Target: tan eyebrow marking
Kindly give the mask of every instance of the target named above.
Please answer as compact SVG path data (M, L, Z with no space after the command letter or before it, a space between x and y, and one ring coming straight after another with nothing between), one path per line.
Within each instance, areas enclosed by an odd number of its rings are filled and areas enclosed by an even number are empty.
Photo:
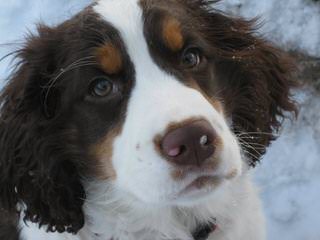
M162 33L163 39L166 45L173 51L178 51L182 49L184 44L184 39L182 33L181 25L179 21L176 18L172 17L166 17L163 22L162 29Z
M108 74L114 74L118 73L121 69L123 64L122 57L120 51L111 43L107 43L102 46L98 48L96 52L96 56L98 60L104 71Z

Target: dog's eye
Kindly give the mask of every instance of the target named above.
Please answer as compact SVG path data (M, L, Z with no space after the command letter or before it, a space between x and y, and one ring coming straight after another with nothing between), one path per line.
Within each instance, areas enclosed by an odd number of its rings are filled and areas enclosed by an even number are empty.
M199 49L195 48L188 48L190 49L186 49L183 53L181 61L182 61L182 65L186 68L193 68L197 66L201 63L201 54Z
M107 77L101 76L94 78L94 79L91 84L90 89L91 95L95 96L96 97L105 97L112 93L113 89L113 84Z

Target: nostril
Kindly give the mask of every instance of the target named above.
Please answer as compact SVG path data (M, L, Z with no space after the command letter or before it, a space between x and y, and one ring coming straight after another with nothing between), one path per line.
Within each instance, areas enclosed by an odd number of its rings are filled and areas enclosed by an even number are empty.
M181 152L181 148L179 147L175 147L177 148L170 149L167 154L167 155L171 157L175 157L179 156Z
M187 147L183 145L178 147L177 147L167 150L167 152L164 148L164 151L166 154L167 155L170 157L177 157L181 155L185 152L187 151Z
M209 144L209 140L207 135L203 135L200 139L200 144L201 146L205 146Z

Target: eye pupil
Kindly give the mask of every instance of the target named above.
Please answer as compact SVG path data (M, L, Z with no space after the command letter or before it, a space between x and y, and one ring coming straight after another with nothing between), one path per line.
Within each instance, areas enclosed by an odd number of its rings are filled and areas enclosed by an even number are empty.
M93 82L91 90L93 95L96 96L100 97L104 97L111 93L112 89L112 84L107 78L103 77L97 77Z
M200 64L201 60L199 51L195 49L189 49L184 53L182 58L182 62L185 67L190 68L194 67Z

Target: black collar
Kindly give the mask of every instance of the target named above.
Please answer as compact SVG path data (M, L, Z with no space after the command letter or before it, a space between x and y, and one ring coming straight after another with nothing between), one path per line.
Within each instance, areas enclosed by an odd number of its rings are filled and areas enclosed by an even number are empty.
M192 235L194 239L195 240L207 240L210 234L216 230L217 229L217 225L213 223L208 223L206 224L202 224L198 226L195 230Z

